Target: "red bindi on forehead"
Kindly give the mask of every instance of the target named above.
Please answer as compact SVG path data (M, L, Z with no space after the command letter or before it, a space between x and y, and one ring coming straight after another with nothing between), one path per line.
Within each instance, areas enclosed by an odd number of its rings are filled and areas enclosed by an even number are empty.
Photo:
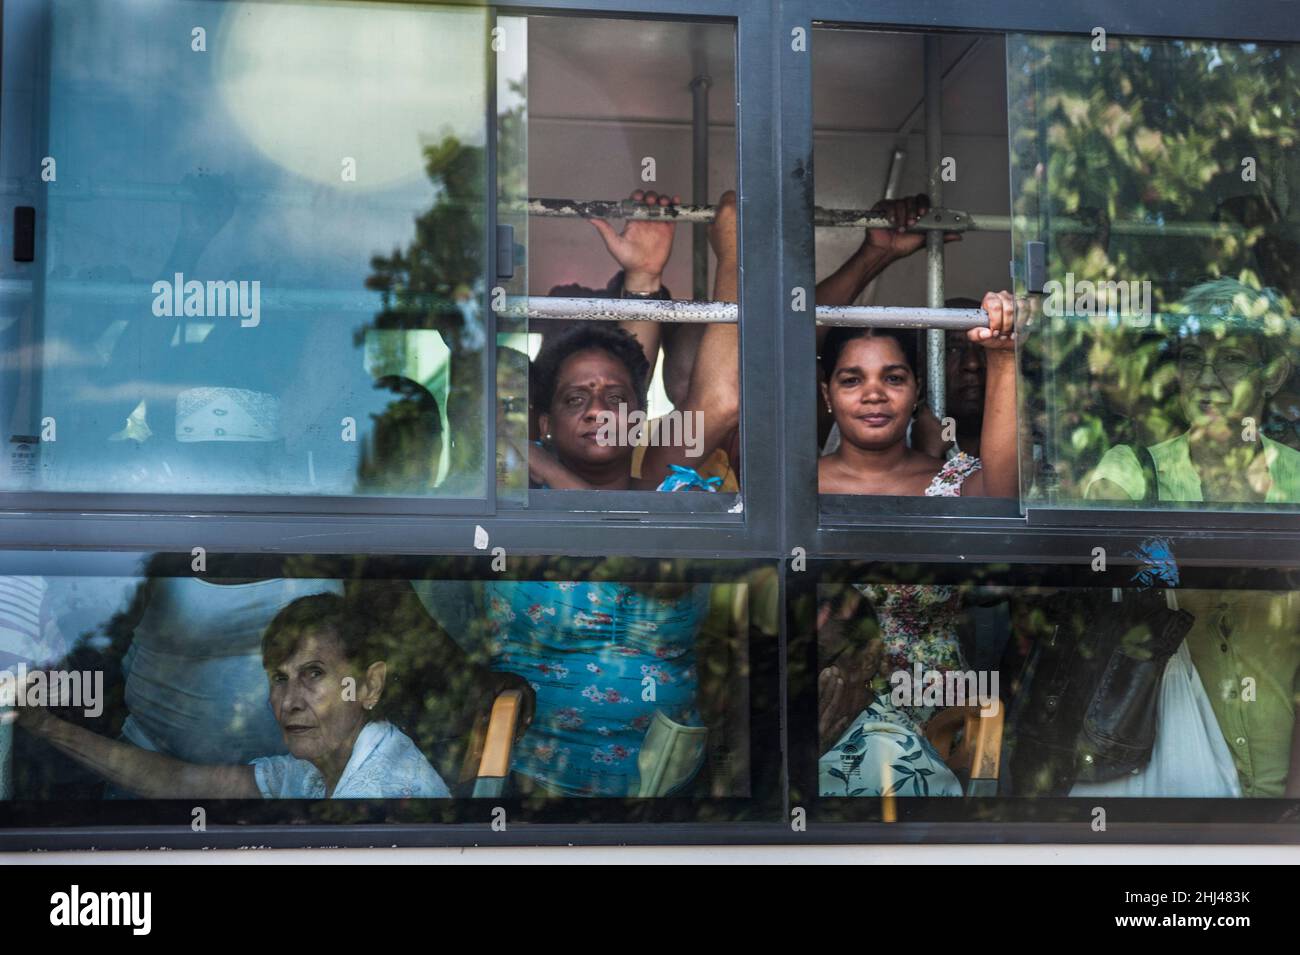
M557 393L563 389L584 388L592 390L615 387L632 390L631 378L618 360L602 352L589 351L579 353L567 359L562 368Z

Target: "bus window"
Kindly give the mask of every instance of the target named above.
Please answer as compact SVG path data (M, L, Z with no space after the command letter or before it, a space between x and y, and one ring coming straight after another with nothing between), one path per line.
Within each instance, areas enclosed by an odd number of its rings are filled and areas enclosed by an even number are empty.
M1038 506L1293 510L1300 501L1300 405L1300 323L1293 314L1297 300L1296 99L1292 94L1300 50L1290 45L1109 37L1052 38L1020 35L1008 38L1015 261L1041 263L1022 272L1023 287L1036 296L1036 331L1023 339L1028 424L1034 433L1034 466L1024 472L1025 499Z
M518 453L529 461L530 506L573 506L573 496L548 493L566 491L697 491L720 496L690 501L691 509L727 510L735 505L740 483L736 135L735 28L727 24L531 15L526 22L527 81L508 85L526 129L527 197L505 188L497 215L527 233L526 281L516 281L501 318L508 323L526 321L509 343L530 358L531 442Z
M555 802L681 797L686 814L740 811L759 789L750 754L776 722L753 716L771 690L751 683L756 667L769 673L776 644L776 576L773 568L740 562L519 559L520 576L483 575L470 560L214 557L208 572L191 573L186 555L140 555L119 575L0 574L0 601L8 609L0 633L1 797L42 802L56 814L79 800L134 801L132 824L163 820L140 799L396 799L469 801L489 795L541 810ZM425 807L422 818L470 818L478 809ZM589 811L576 803L564 812L577 822Z
M919 497L965 498L957 511L1014 515L1018 480L1013 302L1007 289L1005 52L1001 36L878 32L824 27L813 34L813 138L816 157L816 332L819 361L804 400L816 402L819 482L823 516L860 511L864 507L907 507L900 499ZM892 499L868 504L861 495Z
M38 216L33 262L4 266L26 297L0 332L9 361L3 379L7 456L0 473L5 490L173 494L483 497L485 325L483 311L487 22L484 11L423 5L186 1L141 5L56 0L39 26L10 10L29 48L49 47L6 94L5 164L17 170ZM36 133L20 119L33 110L45 118Z

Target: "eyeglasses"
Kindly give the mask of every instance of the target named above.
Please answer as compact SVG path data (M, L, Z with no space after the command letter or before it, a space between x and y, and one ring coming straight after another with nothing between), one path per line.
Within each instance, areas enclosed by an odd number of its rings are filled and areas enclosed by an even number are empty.
M1211 363L1205 353L1197 349L1187 349L1179 353L1177 362L1180 375L1196 378L1200 376L1207 364L1211 364L1214 372L1224 386L1231 387L1244 379L1257 368L1258 363L1238 354L1229 354L1217 356Z

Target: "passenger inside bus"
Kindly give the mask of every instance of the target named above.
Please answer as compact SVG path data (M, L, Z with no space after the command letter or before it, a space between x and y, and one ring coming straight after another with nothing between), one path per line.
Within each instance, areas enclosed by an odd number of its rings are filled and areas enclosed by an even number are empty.
M98 735L55 716L40 706L21 709L18 724L118 787L149 798L437 798L450 796L446 784L411 739L394 725L378 717L389 668L373 651L374 622L337 595L320 594L297 599L282 609L267 626L260 652L270 686L270 702L287 754L257 756L246 762L221 764L191 762ZM350 684L354 693L340 692Z
M1090 499L1146 501L1300 502L1300 452L1260 432L1269 404L1293 372L1290 355L1300 340L1300 323L1292 316L1284 299L1275 290L1254 288L1235 279L1223 278L1197 285L1183 296L1173 316L1185 316L1176 344L1177 410L1185 426L1181 433L1150 446L1117 445L1108 450L1085 484L1085 494Z
M929 741L940 712L956 703L940 693L927 702L897 689L933 672L940 682L978 673L997 673L1007 712L998 785L1001 796L1291 798L1300 793L1300 729L1297 718L1300 683L1300 599L1292 592L1179 588L1124 591L1036 588L1031 592L984 587L875 583L819 589L818 648L819 791L823 796L963 795L964 787ZM978 612L1007 599L1011 613L992 617L996 632L982 633L973 625ZM1159 665L1145 671L1129 669L1125 660L1153 658ZM1084 722L1085 712L1092 725L1107 727L1111 737L1093 737Z
M819 486L822 493L945 496L1016 497L1018 489L1014 343L1014 303L1009 292L989 293L981 303L989 316L989 327L968 331L968 340L986 350L987 374L979 460L965 451L946 461L907 445L908 430L919 408L922 392L913 334L886 329L833 329L822 343L822 397L842 436L838 449L818 460Z
M709 723L703 714L718 710L718 688L702 665L711 652L702 637L714 593L711 585L522 580L485 582L480 589L468 581L413 581L429 613L462 644L469 658L500 672L516 673L528 680L536 696L536 710L528 729L513 749L511 781L515 793L592 797L661 796L689 787L704 764ZM476 618L488 621L486 630L470 625Z
M557 489L666 490L685 488L736 490L730 461L715 453L732 445L739 426L739 358L737 325L712 322L705 329L691 367L689 390L668 417L681 421L680 441L648 441L639 462L627 427L608 428L635 411L644 415L650 366L646 356L646 340L639 342L622 329L596 329L577 324L549 337L533 365L533 410L543 437L540 445L530 449L529 466L533 486ZM714 296L719 301L737 302L736 196L729 191L719 200L717 216L709 229L709 239L717 260ZM600 230L608 243L616 238L606 223ZM660 270L671 245L661 249ZM696 434L698 441L684 440L688 434ZM651 224L671 231L672 225Z

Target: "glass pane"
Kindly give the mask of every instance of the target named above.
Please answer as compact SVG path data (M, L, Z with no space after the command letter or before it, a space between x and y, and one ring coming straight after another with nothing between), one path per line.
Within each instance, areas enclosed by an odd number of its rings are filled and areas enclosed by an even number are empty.
M792 620L816 636L797 640L792 691L795 737L817 751L816 768L802 760L792 799L807 799L815 788L820 819L1085 821L1101 799L1111 821L1278 821L1286 810L1268 802L1300 793L1300 762L1293 762L1292 741L1300 682L1300 592L1295 575L1202 568L1182 570L1151 547L1135 580L1131 566L1096 575L1088 568L960 567L834 563L809 568L818 578L794 597Z
M1032 466L1024 470L1025 499L1043 505L1214 507L1283 510L1300 502L1300 381L1295 373L1300 342L1296 317L1300 169L1296 158L1298 50L1295 46L1159 39L1013 36L1007 40L1016 262L1023 264L1031 242L1044 247L1043 294L1036 302L1035 327L1021 341L1027 421L1032 429Z
M6 49L49 47L46 56L20 60L17 89L6 88L5 164L32 192L37 221L34 263L5 263L5 279L31 296L2 320L6 433L12 445L0 478L6 489L114 492L483 497L483 444L485 135L487 30L483 10L405 4L176 1L125 5L107 0L50 0L6 6Z
M700 491L726 494L731 507L740 481L735 206L729 201L714 228L686 217L683 207L700 206L705 217L736 187L735 41L733 25L545 16L528 18L528 192L534 203L528 231L527 289L533 311L527 328L532 390L530 486L540 490ZM733 310L729 322L691 322L691 305L718 299ZM650 205L660 219L633 220L628 209ZM587 299L568 306L554 300Z
M321 804L259 810L251 803L205 807L233 822L315 820L338 822L433 819L486 821L488 810L473 800L490 797L513 815L545 812L573 822L634 812L637 799L664 798L668 817L730 819L760 811L755 794L770 793L779 773L758 742L776 731L770 681L753 682L755 672L771 673L777 633L776 569L750 563L519 559L516 577L489 572L486 561L221 557L192 574L189 555L106 557L86 572L0 574L0 690L8 719L0 720L0 796L29 805L44 824L85 812L84 800L102 800L108 815L130 824L166 822L165 805L140 800L321 800ZM404 800L381 810L339 804L350 800ZM0 808L0 827L26 819ZM6 569L22 569L23 555L4 555ZM621 810L583 808L601 800L617 802Z
M861 494L878 498L963 497L943 506L965 513L1012 514L1018 486L1013 355L1008 338L991 347L973 329L986 293L1005 289L1008 257L1003 37L928 34L821 28L813 34L813 132L816 161L815 222L819 367L811 371L802 401L816 402L822 518L861 513ZM915 511L918 503L908 500L874 501L872 507ZM932 124L927 112L927 88L934 88L940 105ZM923 231L940 221L961 223L961 232ZM936 256L926 247L931 235L937 240Z

